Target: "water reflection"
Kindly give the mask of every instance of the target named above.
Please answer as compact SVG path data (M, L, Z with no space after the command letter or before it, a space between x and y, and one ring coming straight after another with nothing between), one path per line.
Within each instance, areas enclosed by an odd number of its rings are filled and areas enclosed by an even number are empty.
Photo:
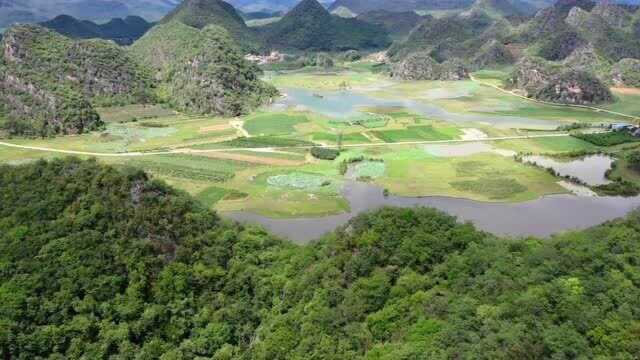
M560 159L542 156L527 156L523 157L523 161L531 163L535 163L544 168L552 168L562 176L576 177L587 184L592 186L603 185L611 182L605 177L605 173L610 169L614 159L606 155L599 154L576 159Z
M271 106L273 110L284 110L288 108L311 111L336 118L346 118L361 114L360 109L367 107L400 107L419 114L441 120L460 123L469 122L487 123L497 127L506 128L541 128L552 129L561 124L555 121L545 120L525 117L453 113L431 103L412 100L391 100L374 97L369 95L348 90L336 91L314 91L298 88L281 88L281 92L287 95Z
M478 228L500 235L527 236L540 236L545 237L561 231L587 228L625 215L636 208L640 207L640 197L631 198L609 197L581 197L569 195L554 195L523 203L487 203L464 199L441 197L426 197L418 198L391 196L385 197L379 187L371 184L347 181L342 194L351 203L351 211L345 214L316 218L274 219L259 215L245 212L228 213L223 216L242 222L259 223L272 232L296 242L305 243L318 238L324 234L346 223L353 217L363 212L386 206L408 207L421 206L433 207L458 217L462 221L472 221Z

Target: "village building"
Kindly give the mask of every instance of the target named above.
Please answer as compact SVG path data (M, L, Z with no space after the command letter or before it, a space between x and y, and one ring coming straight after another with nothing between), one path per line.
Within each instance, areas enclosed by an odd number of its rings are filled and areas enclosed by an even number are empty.
M284 59L284 55L277 51L272 51L267 55L246 54L245 58L246 60L260 65L272 64L282 62Z

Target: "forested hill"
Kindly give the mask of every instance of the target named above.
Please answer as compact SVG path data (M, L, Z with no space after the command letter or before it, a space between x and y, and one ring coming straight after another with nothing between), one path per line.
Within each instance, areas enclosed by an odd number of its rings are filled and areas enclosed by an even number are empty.
M316 0L303 0L280 20L276 22L260 27L259 33L264 43L271 47L290 50L294 49L301 50L341 51L353 49L382 49L390 45L390 39L385 29L381 26L356 19L347 19L332 15Z
M128 52L111 41L94 39L88 40L73 40L40 26L34 25L20 25L11 28L5 33L0 45L3 51L0 55L0 107L6 109L8 120L4 127L10 134L38 136L47 136L57 134L77 134L98 129L103 125L94 107L148 102L153 100L152 80L146 70L129 56Z
M104 24L99 24L86 20L79 20L73 17L66 15L60 15L48 21L41 23L41 25L68 37L78 39L85 39L98 38L112 40L121 45L129 45L146 33L153 25L142 18L137 16L129 16L125 18L115 18Z
M261 230L227 223L189 198L136 170L111 168L94 162L71 159L0 168L0 359L102 359L111 358L134 359L434 359L469 358L508 359L637 358L640 350L640 214L587 231L571 233L546 240L533 239L519 240L500 239L456 222L453 218L429 209L385 209L358 217L345 227L308 246L298 247L274 238Z

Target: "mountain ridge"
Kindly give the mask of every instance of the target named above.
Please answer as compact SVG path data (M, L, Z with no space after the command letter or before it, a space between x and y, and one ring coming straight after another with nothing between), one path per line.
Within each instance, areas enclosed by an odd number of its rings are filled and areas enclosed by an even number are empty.
M244 54L226 29L216 25L208 25L201 29L194 28L176 20L161 23L153 28L131 46L130 50L133 56L155 72L154 78L159 82L163 100L181 111L205 114L213 114L229 116L238 116L256 108L277 95L276 89L260 80L261 70L244 59Z
M165 23L173 21L178 21L194 28L201 29L209 25L216 25L221 27L228 31L235 40L244 48L248 50L254 50L259 48L258 41L252 30L247 27L244 21L233 6L226 2L221 0L184 0L181 4L160 20L160 23Z
M342 18L331 14L316 0L303 0L277 22L260 27L259 34L266 45L278 48L305 50L342 50L376 48L382 48L390 43L387 33L382 27L353 19Z
M39 24L63 35L73 38L80 39L99 38L108 40L112 40L121 45L129 45L146 33L153 25L140 17L134 16L129 16L125 18L115 18L104 24L98 24L88 20L80 20L68 15L60 15L53 19Z

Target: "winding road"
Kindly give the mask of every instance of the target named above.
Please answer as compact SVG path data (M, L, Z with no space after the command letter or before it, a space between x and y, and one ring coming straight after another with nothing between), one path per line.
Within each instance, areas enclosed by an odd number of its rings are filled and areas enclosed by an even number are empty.
M592 106L571 104L565 104L550 102L545 101L527 97L512 91L508 90L496 85L476 79L472 74L469 74L469 79L472 81L484 86L487 86L495 89L503 93L523 99L528 101L545 105L560 107L568 107L585 109L614 115L631 119L637 122L640 122L640 117L609 110Z
M263 147L257 148L230 148L208 149L195 149L185 148L162 151L137 152L105 153L70 150L14 144L0 141L0 146L29 150L76 155L102 157L135 157L159 155L180 154L191 154L221 152L237 151L266 152L278 149L309 149L318 145L308 146ZM435 141L408 141L388 143L383 142L379 143L369 143L347 144L341 145L342 148L379 147L410 145L449 144L475 142L488 142L504 140L512 140L542 138L561 137L567 137L571 135L567 132L549 134L495 137L476 139L441 140ZM579 108L625 117L640 122L640 117L591 106L553 103L530 98L505 89L493 84L476 79L472 74L469 74L470 80L484 86L488 86L506 94L520 98L529 101L546 105ZM328 148L336 148L340 145L320 145L318 146ZM242 123L235 123L231 125L242 130Z
M0 142L0 146L21 149L73 155L104 157L135 157L159 155L180 154L191 154L236 151L266 152L278 149L309 149L317 146L296 146L274 147L244 148L193 149L187 148L162 151L138 152L108 153L69 150L16 144L5 142ZM504 140L513 140L543 138L564 137L571 136L566 132L549 134L513 136L495 137L491 137L479 139L467 139L424 141L408 141L389 143L373 143L343 144L341 148L378 147L382 147L410 145L449 144L477 142L488 142ZM322 145L319 147L332 148L337 148L339 145Z

